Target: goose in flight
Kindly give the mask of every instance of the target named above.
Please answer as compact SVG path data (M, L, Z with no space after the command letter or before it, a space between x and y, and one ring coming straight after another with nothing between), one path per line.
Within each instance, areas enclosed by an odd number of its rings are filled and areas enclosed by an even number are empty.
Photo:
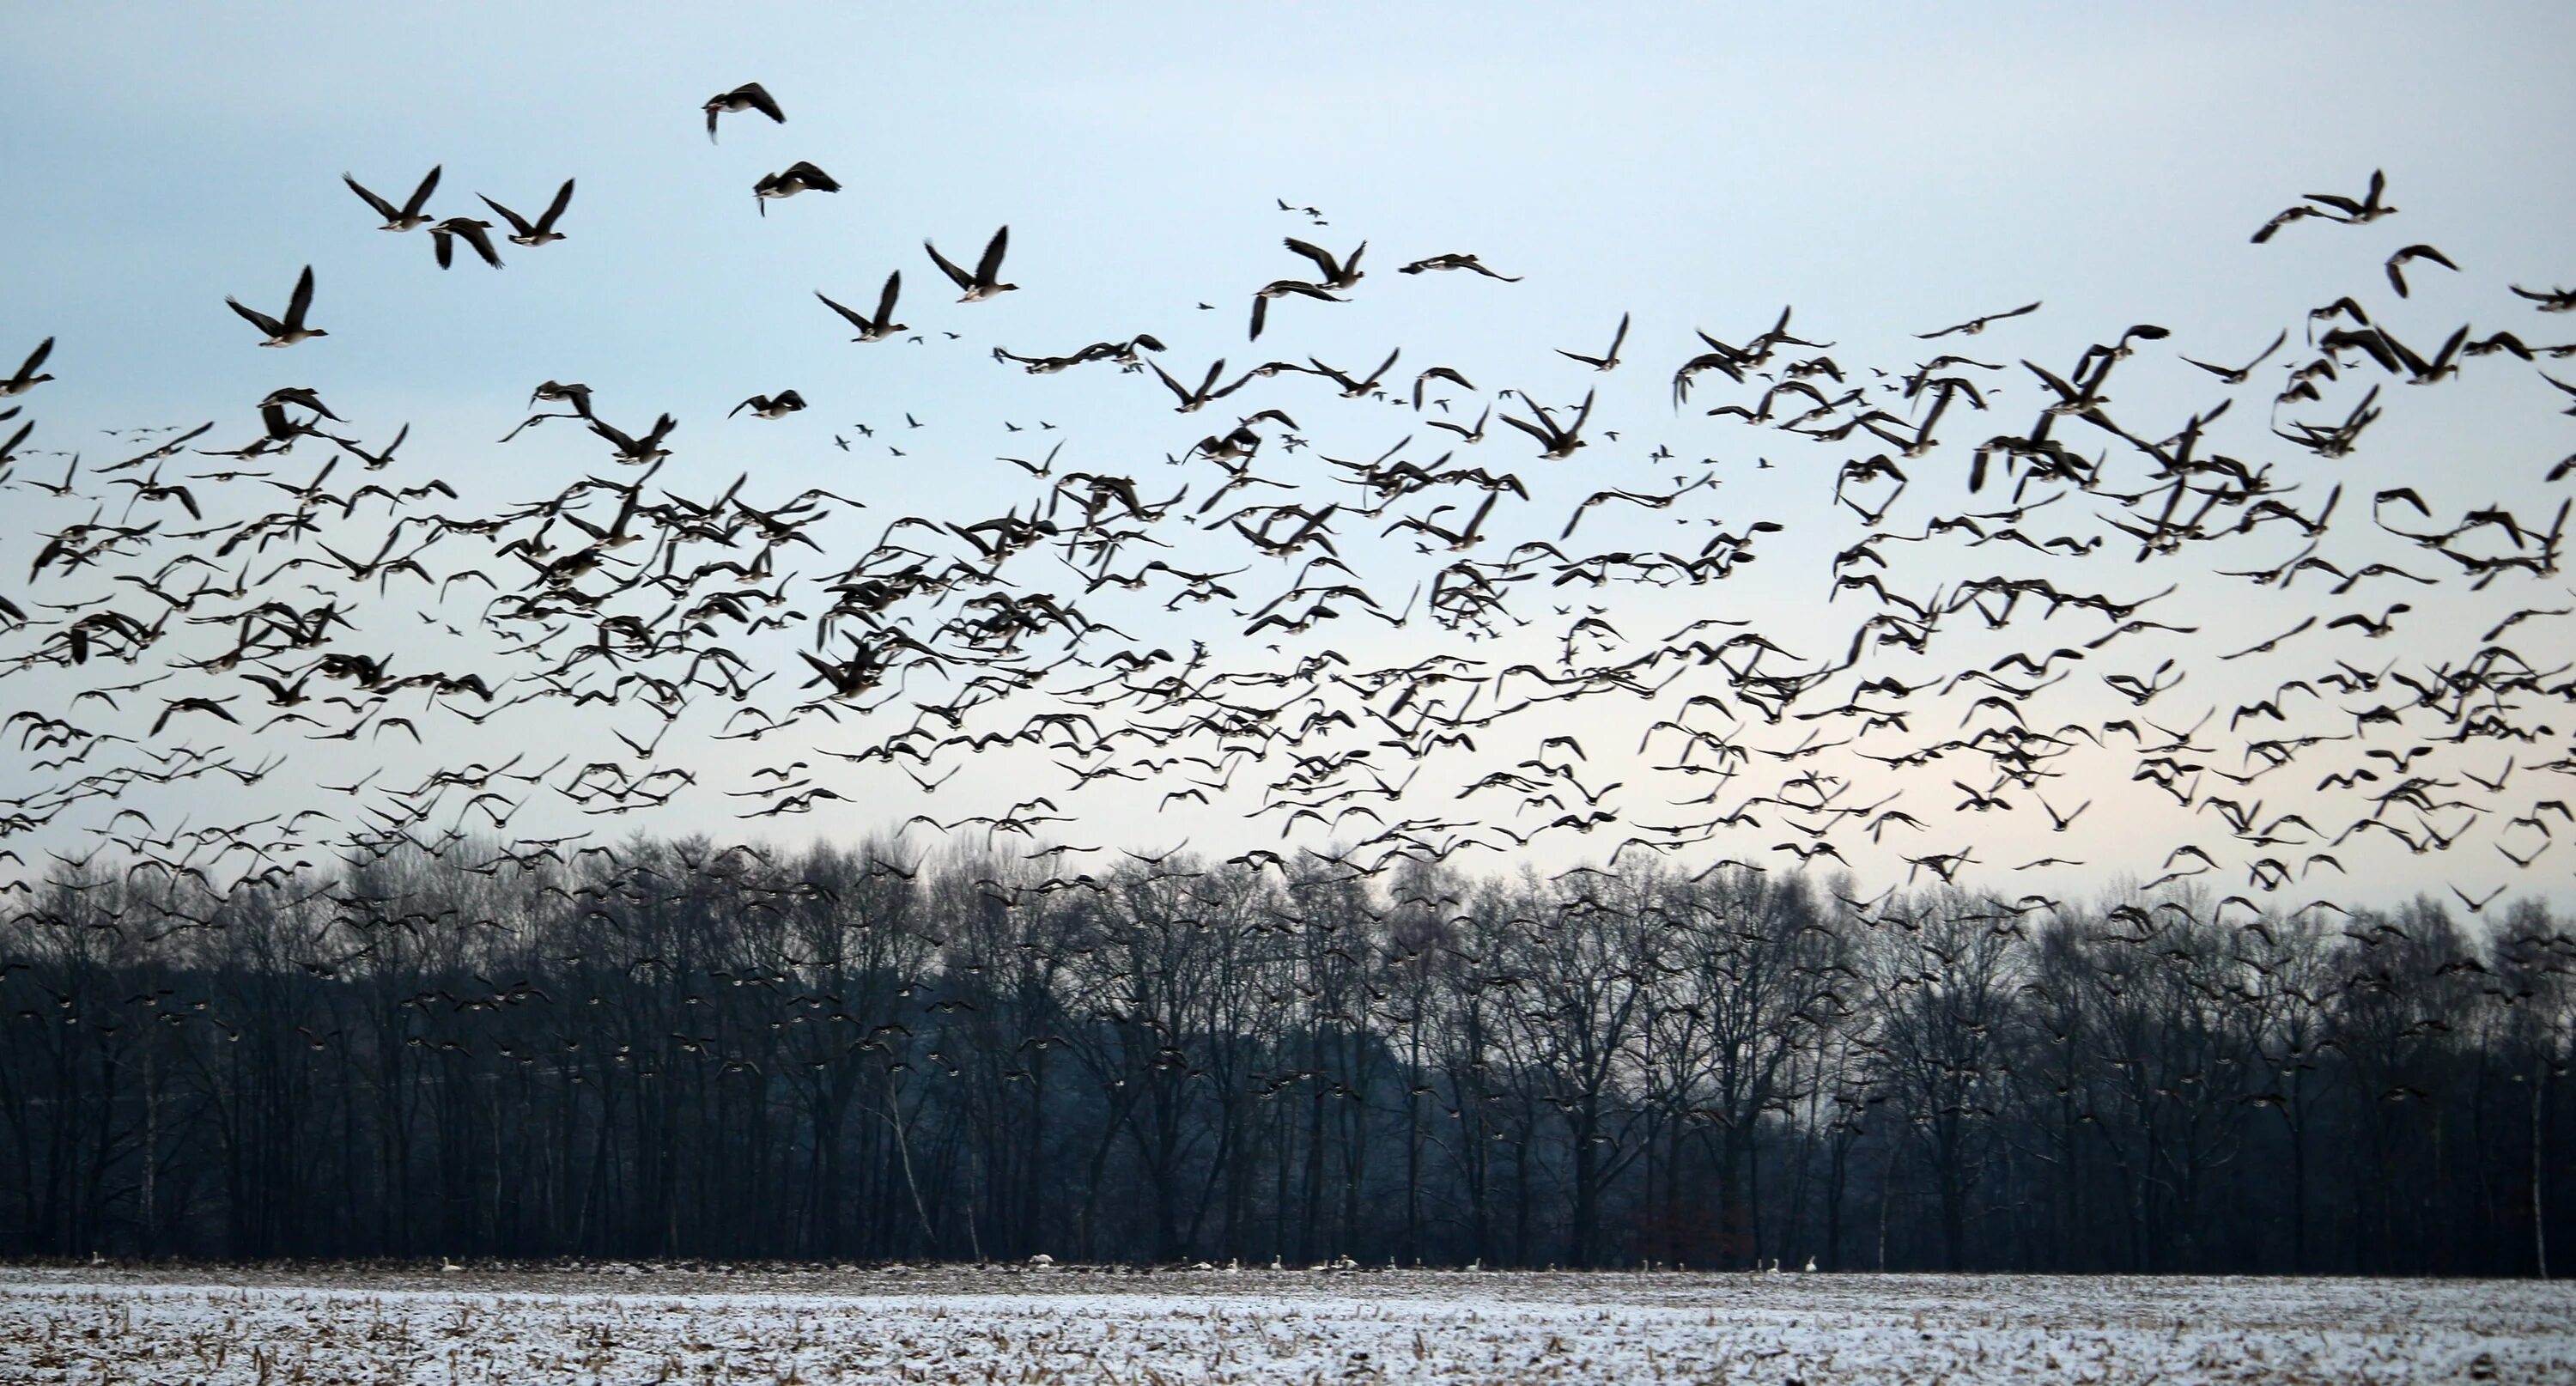
M2400 298L2409 297L2409 289L2401 271L2404 265L2421 259L2457 271L2458 267L2439 250L2428 244L2415 244L2401 248L2385 262L2386 274Z
M1368 377L1356 379L1312 357L1308 358L1314 373L1327 377L1340 386L1343 398L1362 398L1377 390L1380 381L1400 356L1400 348L1396 348Z
M1537 416L1536 423L1507 415L1501 420L1528 434L1543 445L1541 457L1560 460L1571 457L1575 450L1588 444L1579 437L1593 403L1593 393L1589 391L1579 407L1571 427L1560 428L1546 408L1522 391L1521 396Z
M1193 413L1210 401L1230 395L1249 379L1249 375L1221 388L1216 383L1226 364L1222 357L1211 364L1199 386L1194 389L1184 386L1156 363L1149 360L1145 363L1180 401L1174 412Z
M2384 172L2375 169L2364 197L2358 200L2335 194L2305 194L2305 203L2293 205L2276 214L2250 238L2253 244L2264 244L2288 224L2304 218L2319 218L2351 224L2365 223L2395 212L2397 208L2380 202L2385 186Z
M1330 290L1347 290L1365 275L1357 266L1368 244L1364 241L1345 259L1338 260L1328 252L1313 244L1293 237L1282 238L1286 248L1311 260L1317 265L1321 277L1317 282L1319 287Z
M1255 292L1251 310L1248 340L1257 340L1265 327L1268 302L1290 295L1300 295L1330 302L1346 302L1318 284L1295 280L1282 279L1273 281Z
M454 254L454 242L460 238L466 241L485 263L498 270L504 266L488 235L492 222L464 217L452 217L429 226L437 263L443 270L451 267Z
M806 402L795 389L787 389L774 396L756 394L742 402L729 412L728 418L747 409L758 417L766 419L777 419L806 408Z
M1559 354L1591 366L1600 371L1615 369L1620 363L1619 353L1630 326L1630 315L1624 312L1607 353L1599 358L1557 348Z
M1016 290L1019 285L997 281L1000 267L1008 246L1008 228L1005 224L993 234L983 252L976 269L971 275L942 255L929 240L925 239L925 249L939 269L963 291L960 303L973 303L988 300L1003 292Z
M711 144L717 142L718 122L721 115L755 109L777 123L784 124L785 118L779 105L759 82L749 82L711 98L703 104L707 131Z
M413 230L430 224L434 219L423 212L424 205L439 182L443 166L434 166L417 186L409 198L399 208L355 181L352 175L344 173L344 181L351 190L385 218L380 230L399 232Z
M2342 219L2353 224L2365 224L2400 210L2381 201L2385 187L2384 170L2374 170L2363 198L2357 200L2337 194L2304 194L2307 201L2324 205L2344 214Z
M673 417L665 413L659 416L653 429L640 439L630 436L614 426L595 418L590 419L592 431L616 446L619 461L640 465L656 461L669 455L669 450L661 444L676 423Z
M780 172L766 175L756 181L754 191L764 218L767 200L782 199L809 190L838 193L842 186L827 173L812 163L799 160Z
M861 334L851 340L861 343L879 342L908 329L906 325L893 321L892 315L900 292L901 276L899 270L890 273L882 288L874 318L866 316L843 305L816 291L816 297L856 328Z
M2179 359L2215 375L2223 382L2229 385L2240 385L2245 383L2252 371L2266 360L2286 342L2286 329L2283 329L2274 342L2265 348L2258 356L2241 368L2227 368L2185 357Z
M565 210L574 190L575 180L567 179L561 186L545 212L533 222L487 196L479 195L483 201L515 228L508 239L515 244L532 248L563 239L564 235L551 229Z
M35 373L47 358L54 345L54 338L50 336L38 344L13 375L0 380L0 398L24 394L36 384L55 379L53 375Z
M1953 334L1974 335L1982 333L1988 325L1994 322L2035 312L2042 306L2041 302L2036 301L2012 310L1980 316L1931 333L1917 334L1918 339L1929 340Z
M235 312L268 335L260 345L268 347L284 347L329 334L323 329L306 327L305 320L313 297L314 281L312 268L309 264L303 268L293 291L283 321L247 307L228 295L226 302Z
M1519 282L1522 277L1503 275L1482 264L1477 254L1471 253L1447 253L1424 258L1398 268L1400 273L1415 275L1434 270L1469 270L1484 276L1508 282Z

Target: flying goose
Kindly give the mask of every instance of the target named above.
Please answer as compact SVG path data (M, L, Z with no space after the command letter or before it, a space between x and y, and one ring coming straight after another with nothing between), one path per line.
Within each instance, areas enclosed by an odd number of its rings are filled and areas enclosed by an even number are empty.
M756 181L754 191L761 213L765 217L766 201L789 197L808 190L838 193L842 186L828 174L812 163L799 160L780 173L766 175Z
M2258 356L2241 368L2227 368L2185 357L2181 358L2184 362L2210 372L2229 385L2240 385L2246 382L2252 371L2281 347L2286 342L2286 329L2283 329L2272 344L2266 347Z
M441 269L451 268L456 238L463 238L487 264L496 269L502 268L503 264L487 233L493 223L465 217L452 217L429 226L436 260Z
M313 297L314 281L312 267L308 264L302 271L291 296L283 321L247 307L228 295L226 302L235 312L268 335L260 345L270 347L285 347L328 334L327 330L307 327L303 323Z
M1313 244L1293 237L1282 238L1286 248L1311 260L1316 264L1322 277L1317 283L1322 289L1347 290L1365 275L1357 266L1367 244L1364 240L1346 259L1338 260L1328 252Z
M1594 367L1598 370L1607 371L1615 368L1620 362L1619 353L1630 325L1630 315L1624 312L1607 354L1599 358L1557 348L1559 354Z
M1185 413L1194 412L1213 399L1222 398L1240 388L1249 375L1220 389L1216 383L1225 366L1225 360L1219 357L1209 367L1203 380L1196 389L1184 387L1158 364L1150 361L1145 362L1180 401L1174 412Z
M1976 317L1964 322L1930 333L1916 334L1918 339L1929 340L1953 334L1974 335L1982 333L1990 323L2031 313L2042 307L2041 302L2035 301L2016 309Z
M1418 413L1422 406L1426 382L1436 379L1454 383L1463 389L1473 391L1476 387L1454 369L1444 366L1432 366L1418 374L1413 387L1412 406Z
M47 358L54 345L54 338L49 336L36 347L12 376L0 380L0 397L7 397L25 393L35 385L56 378L50 374L36 374L37 369Z
M1364 378L1356 379L1312 357L1308 358L1314 373L1326 376L1339 385L1343 398L1361 398L1376 390L1379 382L1400 356L1400 348L1396 348L1374 371Z
M1585 399L1579 407L1571 427L1559 428L1548 410L1522 391L1521 397L1538 417L1535 423L1507 415L1501 420L1528 434L1543 445L1541 457L1561 460L1572 456L1574 450L1587 445L1579 436L1593 403L1593 393L1588 391Z
M893 321L892 316L900 290L901 276L899 270L890 273L882 288L875 315L872 319L847 307L816 291L816 297L858 329L860 334L851 340L861 343L879 342L908 329L906 325Z
M1470 270L1482 275L1507 282L1520 282L1521 277L1503 275L1482 264L1476 253L1445 253L1412 262L1399 268L1400 273L1415 275L1434 270Z
M998 282L998 275L1008 242L1008 228L1005 224L995 232L988 242L975 270L971 275L942 255L929 240L925 239L925 248L934 262L963 292L960 303L980 302L1020 287L1015 284Z
M668 413L660 415L653 429L641 439L632 437L612 425L595 418L590 420L592 431L616 446L619 461L639 465L655 461L669 455L669 450L660 444L677 422Z
M344 183L386 219L380 230L399 232L413 230L427 225L434 219L423 212L426 201L438 184L443 166L434 166L418 185L406 202L399 208L355 181L353 176L344 172Z
M1320 285L1304 281L1282 279L1272 281L1255 292L1251 310L1248 340L1257 340L1265 328L1268 303L1274 299L1294 294L1331 302L1345 302Z
M787 389L774 396L756 394L737 405L727 416L731 417L747 409L752 411L757 418L776 419L805 408L807 403L795 389Z
M702 107L705 114L707 131L711 144L717 142L718 120L722 114L756 110L778 123L784 124L785 118L779 105L759 82L750 82L708 99Z
M566 179L545 212L533 223L490 197L478 194L485 203L512 225L514 231L508 238L512 243L533 248L565 238L563 234L553 231L554 224L567 207L575 186L575 179Z
M2400 298L2409 297L2409 290L2402 273L2403 266L2417 260L2426 260L2456 271L2458 267L2439 250L2428 244L2415 244L2401 248L2385 262L2386 274Z
M2358 200L2335 194L2304 194L2306 200L2324 205L2345 214L2342 219L2353 224L2364 224L2396 212L2398 208L2380 202L2385 188L2384 170L2374 170L2363 198Z

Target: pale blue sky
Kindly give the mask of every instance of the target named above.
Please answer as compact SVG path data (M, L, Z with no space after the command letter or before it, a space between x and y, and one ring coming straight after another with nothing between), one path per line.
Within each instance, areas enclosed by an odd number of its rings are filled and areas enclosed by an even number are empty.
M1433 362L1569 402L1594 384L1626 450L1598 443L1521 530L1553 539L1566 495L1671 473L1642 456L1657 441L1726 462L1726 516L1805 513L1844 454L1673 415L1667 382L1700 328L1742 342L1786 305L1843 360L1903 369L1926 352L1909 334L2041 298L2045 311L1968 345L2058 365L2132 321L2167 324L2184 354L2241 361L2315 304L2373 287L2394 329L2429 349L2459 320L2551 336L2503 286L2576 280L2576 182L2565 173L2576 7L2165 4L2110 13L2059 6L1039 5L456 6L16 7L0 25L0 80L18 99L0 134L0 353L58 336L32 447L114 452L95 428L216 418L239 435L260 395L283 383L315 387L373 443L412 423L402 468L502 502L604 467L597 442L558 423L494 448L538 379L586 380L604 417L637 429L666 409L682 419L665 485L704 495L748 469L773 498L821 484L867 500L861 540L913 510L973 519L1032 493L993 453L1038 447L1000 424L1060 423L1069 466L1133 475L1154 495L1183 483L1160 462L1221 420L1171 417L1151 376L1026 377L987 360L992 344L1038 354L1149 330L1170 343L1174 374L1309 354L1360 372L1401 344L1400 379ZM2576 444L2522 370L2482 374L2386 425L2388 475L2438 477L2454 509L2502 500L2545 517L2537 475ZM533 215L565 176L580 179L561 244L440 273L423 236L379 234L341 172L396 200L441 163L440 214L480 211L479 192ZM1308 268L1276 245L1282 233L1369 248L1370 279L1347 308L1286 301L1261 344L1243 340L1248 290ZM2371 229L2297 225L2261 249L2246 235L2304 191L2357 191L2381 167L2402 215ZM1297 412L1324 453L1373 456L1405 429L1299 382L1257 400ZM964 261L1005 222L1017 295L961 308L918 249L925 235ZM320 281L313 319L334 335L284 353L257 350L224 295L275 311L304 263ZM1776 549L1724 597L1749 609L1821 592L1829 534ZM811 291L866 308L889 268L906 274L901 317L929 341L856 347ZM2122 381L2121 405L2166 426L2209 400L2196 371L2140 368ZM2377 265L2396 244L2422 239L2462 264L2409 304L2388 301ZM785 105L787 125L738 114L710 147L697 106L711 94L757 78ZM848 185L755 210L752 181L805 158ZM1525 282L1391 273L1406 258L1471 249ZM2484 881L2501 863L2384 862L2371 885ZM1706 594L1628 594L1638 634L1711 613ZM926 422L902 459L829 441L909 412ZM1636 314L1623 371L1592 378L1551 349L1600 350L1622 311ZM816 407L777 424L723 417L745 395L794 386ZM2254 398L2232 420L2248 460L2304 456L2266 437ZM1131 804L1068 836L1147 837L1160 829ZM2210 609L2213 637L2268 622L2303 591L2262 610ZM1239 621L1138 634L1225 641ZM1532 468L1516 435L1475 459ZM1929 819L1953 797L1936 775L1914 809ZM1275 197L1322 208L1328 227L1276 211ZM691 821L724 831L726 804L709 797Z

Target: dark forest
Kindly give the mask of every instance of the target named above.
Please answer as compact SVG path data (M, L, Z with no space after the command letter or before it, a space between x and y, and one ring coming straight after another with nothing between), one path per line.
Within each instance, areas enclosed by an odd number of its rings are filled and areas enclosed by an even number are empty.
M1314 1262L1790 1268L2530 1275L2576 1230L2567 1076L2576 940L2541 904L2497 904L2466 920L2430 900L2262 916L2171 888L2077 903L1900 889L1862 900L1848 880L1732 866L1482 877L1418 862L1363 877L1322 856L1204 860L1005 851L905 862L881 845L796 852L639 838L616 845L450 843L234 892L204 917L153 869L68 864L21 898L0 962L0 1254L66 1257L580 1257Z

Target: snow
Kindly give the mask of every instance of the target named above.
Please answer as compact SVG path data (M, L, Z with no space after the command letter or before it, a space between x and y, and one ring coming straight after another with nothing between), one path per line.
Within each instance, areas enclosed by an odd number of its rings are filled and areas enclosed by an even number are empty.
M1343 1381L1880 1383L2576 1381L2576 1289L2526 1282L1879 1275L1243 1271L1150 1274L1083 1268L750 1270L605 1265L566 1270L123 1270L101 1267L0 1269L0 1382L384 1383L968 1381L1198 1383Z

